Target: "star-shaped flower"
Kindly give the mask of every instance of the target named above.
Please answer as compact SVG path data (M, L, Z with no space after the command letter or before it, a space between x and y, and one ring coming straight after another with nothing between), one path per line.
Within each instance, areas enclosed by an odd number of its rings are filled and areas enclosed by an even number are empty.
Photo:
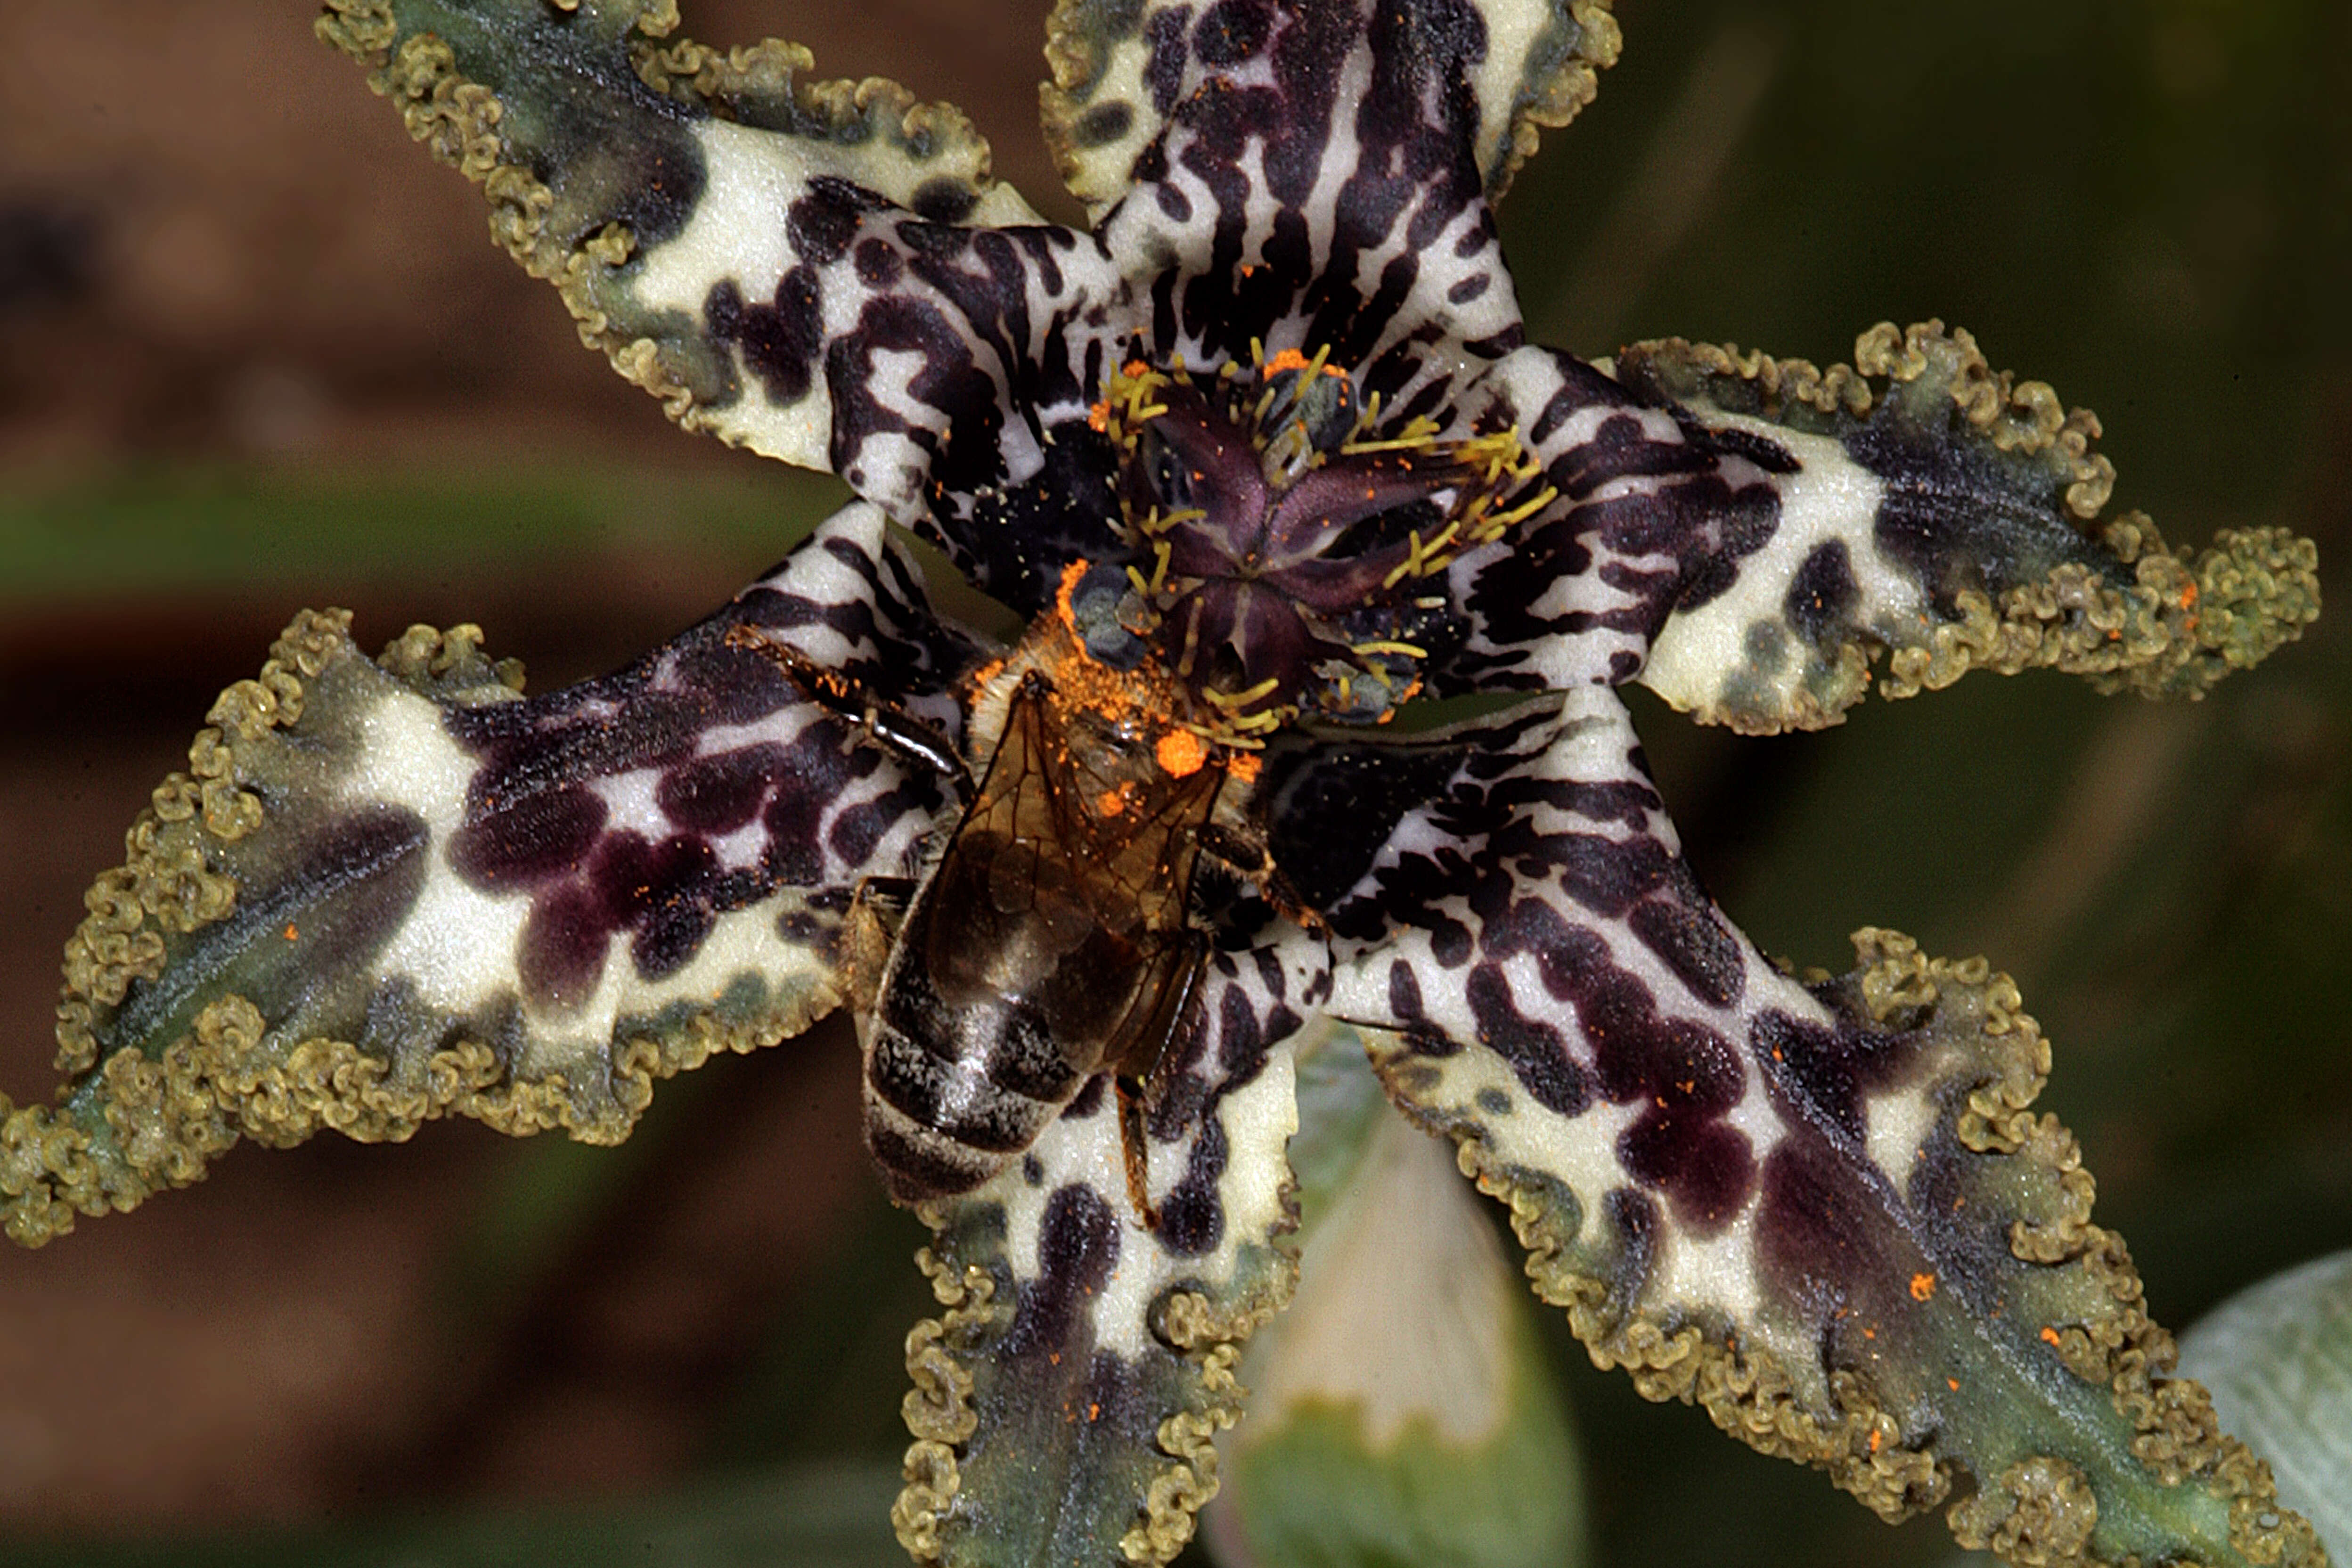
M1527 344L1489 209L1544 126L1566 121L1618 47L1603 0L1061 0L1045 121L1092 230L1049 226L987 174L987 151L961 117L881 82L809 84L790 45L719 53L679 39L660 0L335 0L321 32L371 66L416 135L485 186L499 239L562 292L587 338L688 426L844 478L861 497L720 613L616 676L532 699L465 626L360 656L338 615L300 616L162 787L68 951L61 1104L13 1113L0 1137L8 1231L27 1244L185 1181L240 1136L399 1138L436 1114L619 1140L661 1076L783 1039L854 1002L866 1054L867 1136L887 1180L940 1233L921 1259L945 1310L909 1339L908 1486L893 1519L918 1560L958 1563L1167 1562L1216 1482L1215 1436L1241 1413L1240 1344L1290 1296L1297 1063L1360 1043L1390 1099L1508 1207L1538 1290L1650 1396L1691 1399L1749 1443L1813 1463L1889 1518L1952 1500L1956 1531L2021 1561L2319 1562L2318 1548L2170 1362L2064 1131L2030 1111L2049 1053L2006 979L1866 931L1851 974L1799 978L1762 959L1697 886L1612 688L1637 679L1702 719L1756 731L1832 723L1872 679L1902 696L1982 668L2061 667L2112 688L2190 695L2296 634L2317 609L2310 545L2257 530L2188 560L2136 514L2100 521L2112 480L2091 416L1989 367L1965 333L1877 327L1838 368L1664 341L1592 363ZM925 537L1028 629L1003 645L942 615L898 528Z

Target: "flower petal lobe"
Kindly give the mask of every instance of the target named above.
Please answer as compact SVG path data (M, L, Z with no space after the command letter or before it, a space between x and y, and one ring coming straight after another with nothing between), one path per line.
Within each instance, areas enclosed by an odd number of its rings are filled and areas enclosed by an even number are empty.
M1045 426L1085 414L1082 377L1120 279L1092 241L1043 223L1011 190L988 179L986 145L953 109L919 103L887 81L808 83L806 51L773 41L725 55L668 35L675 11L648 4L553 8L535 0L345 0L321 25L328 38L375 68L371 83L398 102L412 132L485 186L495 231L527 269L556 284L587 339L684 424L788 462L834 470L906 524L955 530L976 490L1030 479L1045 461Z
M343 613L298 617L257 680L234 686L131 834L129 864L100 879L68 955L59 1031L63 1103L9 1115L0 1179L10 1234L29 1243L188 1181L242 1135L283 1145L328 1126L366 1140L403 1139L428 1117L465 1113L520 1133L557 1126L596 1142L624 1138L660 1077L795 1034L841 1000L836 946L856 882L873 871L901 873L942 801L937 781L881 759L763 658L725 645L728 629L746 623L838 668L865 669L911 708L955 711L938 691L941 662L961 656L930 624L911 564L885 546L881 514L863 503L835 518L793 560L720 614L623 672L534 700L517 696L520 673L484 658L476 629L413 629L373 661L352 646Z
M1469 369L1519 344L1522 331L1517 300L1500 257L1477 153L1486 109L1478 94L1490 29L1476 9L1426 0L1373 6L1336 0L1294 5L1227 0L1209 6L1153 8L1114 53L1123 60L1148 50L1143 71L1162 122L1132 163L1130 186L1098 225L1106 247L1128 268L1135 294L1150 300L1152 342L1161 356L1195 364L1252 361L1254 342L1265 353L1329 351L1333 362L1357 370L1360 393L1381 398L1392 426L1415 415L1443 415Z
M2047 1048L2007 980L1972 964L1932 963L1894 933L1864 931L1855 973L1803 984L1762 960L1707 900L1684 862L1613 696L1591 689L1496 720L1444 786L1402 817L1358 887L1328 910L1339 957L1331 1014L1385 1031L1370 1041L1376 1068L1403 1110L1459 1142L1465 1168L1510 1205L1539 1291L1563 1308L1600 1363L1627 1365L1649 1397L1691 1399L1757 1447L1814 1464L1889 1519L1951 1501L1956 1533L2023 1561L2315 1562L2299 1521L2278 1511L2245 1449L2218 1432L2200 1390L2167 1380L2171 1342L2147 1316L2121 1241L2088 1223L2090 1184L2071 1136L2027 1110L2048 1067Z
M1721 555L1688 574L1640 679L1700 719L1754 732L1826 725L1864 693L1874 660L1889 655L1882 690L1894 697L1946 686L1971 667L2005 672L2046 666L2088 676L2100 689L2193 695L2298 636L2318 609L2313 546L2278 530L2224 533L2197 560L2171 552L2142 513L2100 521L2115 469L2089 447L2099 423L2087 410L2065 410L2048 386L1992 372L1969 334L1931 322L1902 332L1887 324L1862 336L1851 371L1672 341L1629 348L1615 363L1618 378L1650 397L1669 401L1729 454L1762 468L1778 501L1778 523L1743 556Z
M909 1337L908 1484L893 1518L916 1561L955 1565L1047 1562L1092 1564L1166 1563L1190 1538L1194 1513L1217 1489L1213 1436L1238 1417L1243 1391L1234 1376L1241 1342L1288 1299L1296 1263L1284 1236L1296 1221L1285 1144L1297 1127L1292 1037L1302 1020L1283 1000L1316 981L1320 954L1295 940L1264 963L1219 956L1171 1086L1148 1121L1149 1188L1159 1223L1149 1226L1130 1199L1117 1093L1097 1079L1013 1167L971 1195L924 1208L940 1238L921 1259L948 1313Z
M1048 24L1047 58L1054 72L1042 95L1045 131L1071 190L1098 214L1122 197L1136 181L1135 166L1173 111L1190 59L1231 54L1230 39L1246 26L1250 6L1208 7L1161 0L1138 5L1096 0L1059 0ZM1598 70L1614 63L1621 40L1604 0L1485 0L1454 6L1423 5L1432 28L1475 39L1463 53L1478 112L1473 153L1491 197L1498 197L1536 142L1538 126L1563 126L1594 96ZM1197 13L1216 10L1218 49L1194 43L1190 25Z

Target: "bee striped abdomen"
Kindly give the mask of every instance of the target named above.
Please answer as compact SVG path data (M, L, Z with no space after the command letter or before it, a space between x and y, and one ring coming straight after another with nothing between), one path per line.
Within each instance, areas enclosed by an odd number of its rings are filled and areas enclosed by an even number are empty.
M1034 1003L1020 992L956 986L959 994L942 995L936 967L927 963L899 963L866 1032L865 1093L867 1141L893 1196L905 1203L953 1194L979 1185L1031 1144L1084 1081ZM900 952L929 952L936 887L911 910Z

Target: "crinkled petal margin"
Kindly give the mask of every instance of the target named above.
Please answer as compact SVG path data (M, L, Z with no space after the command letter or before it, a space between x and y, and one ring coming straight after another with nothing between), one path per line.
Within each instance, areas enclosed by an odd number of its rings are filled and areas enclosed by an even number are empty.
M284 1147L329 1127L362 1141L404 1141L426 1119L455 1113L519 1134L559 1126L590 1142L625 1138L659 1078L795 1035L843 999L836 949L855 888L869 873L903 874L941 805L937 781L888 762L727 634L746 624L837 668L890 655L890 690L922 707L961 649L930 626L919 575L885 538L880 513L861 503L836 516L788 563L718 615L622 672L536 699L520 697L520 669L485 658L478 628L413 628L371 661L351 641L347 612L305 613L280 637L258 679L233 686L129 834L127 864L99 878L68 951L59 1022L60 1102L9 1111L0 1129L0 1186L8 1234L27 1246L203 1174L205 1163L243 1138Z
M971 1195L923 1208L939 1238L919 1258L946 1311L908 1336L907 1487L892 1516L901 1540L918 1562L965 1568L1048 1563L1096 1565L1169 1563L1192 1536L1195 1513L1217 1490L1216 1434L1238 1420L1245 1393L1234 1375L1244 1341L1288 1300L1296 1275L1296 1205L1285 1146L1297 1125L1294 1059L1302 1019L1282 999L1314 980L1313 944L1294 940L1263 963L1220 960L1190 1057L1149 1133L1149 1187L1159 1224L1149 1226L1129 1199L1117 1094L1099 1078L1013 1166Z
M2071 1134L2029 1108L2045 1079L2050 1050L2011 983L1981 963L1930 960L1897 933L1868 930L1857 934L1858 969L1813 988L1849 1024L1901 1039L1927 1076L1906 1094L1931 1114L1912 1131L1911 1169L1886 1205L1828 1201L1786 1249L1783 1287L1745 1324L1679 1301L1663 1268L1674 1237L1612 1223L1612 1208L1578 1191L1518 1134L1503 1133L1484 1104L1496 1058L1475 1051L1435 1061L1400 1035L1374 1044L1375 1065L1407 1113L1457 1140L1463 1169L1507 1206L1538 1293L1564 1310L1598 1365L1627 1367L1645 1397L1698 1403L1721 1427L1763 1451L1811 1463L1890 1521L1945 1502L1958 1541L2021 1564L2164 1561L2315 1565L2327 1559L2306 1521L2278 1505L2267 1466L2219 1428L2203 1388L2172 1376L2173 1339L2146 1315L2141 1287L2120 1237L2090 1223L2092 1184Z
M1125 324L1104 314L1123 281L1087 237L1041 222L1010 188L989 179L987 147L961 114L884 81L806 83L807 52L774 40L725 54L672 37L675 6L633 0L558 6L537 0L340 0L320 25L323 37L372 68L370 85L394 100L411 134L483 186L496 237L530 273L555 284L586 339L684 424L793 464L833 470L905 524L948 526L981 487L1027 479L1044 461L1044 426L1086 414L1085 366Z
M1882 694L1899 698L1947 686L1969 670L2050 668L2086 677L2098 690L2197 698L2227 673L2256 665L2319 615L2315 546L2281 528L2223 531L2202 553L2169 549L2144 512L2099 520L2116 481L2113 464L2090 447L2101 426L2088 409L2067 409L2048 385L1992 370L1970 335L1933 321L1901 330L1884 322L1856 340L1854 365L1829 367L1675 340L1634 345L1615 360L1618 379L1674 406L1723 446L1784 470L1759 478L1777 498L1778 526L1738 558L1720 552L1699 594L1686 590L1656 637L1641 680L1701 720L1755 733L1829 724L1865 692L1874 661L1886 658Z

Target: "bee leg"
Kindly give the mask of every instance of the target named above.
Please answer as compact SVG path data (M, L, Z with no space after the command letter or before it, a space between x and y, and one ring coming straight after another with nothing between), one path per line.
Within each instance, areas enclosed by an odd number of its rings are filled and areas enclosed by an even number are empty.
M845 672L817 664L804 654L756 627L738 624L723 638L727 646L757 654L775 664L810 700L857 726L860 740L877 746L906 763L948 777L961 800L971 801L974 793L973 782L959 751L937 728L903 711Z
M1157 1230L1160 1215L1149 1197L1148 1136L1145 1123L1146 1090L1139 1081L1122 1074L1114 1079L1126 1181L1130 1202L1145 1229Z
M1195 831L1195 846L1234 877L1251 886L1278 913L1308 931L1321 931L1325 923L1320 912L1304 900L1259 840L1213 822L1203 825Z
M867 907L875 916L886 924L893 940L909 905L918 885L915 879L891 876L870 876L859 882L853 896L855 903Z
M854 1010L860 1016L870 1015L879 998L880 979L917 885L910 878L870 877L858 883L844 920L840 939L841 969Z

